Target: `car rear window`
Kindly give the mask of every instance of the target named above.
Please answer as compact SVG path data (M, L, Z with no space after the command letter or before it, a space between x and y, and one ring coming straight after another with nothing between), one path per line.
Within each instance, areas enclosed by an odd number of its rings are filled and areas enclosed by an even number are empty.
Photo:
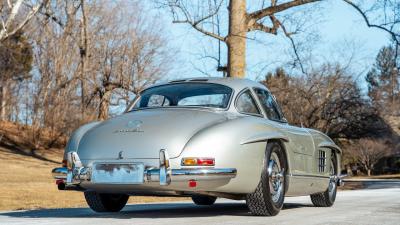
M177 83L153 87L146 90L141 93L139 99L136 103L133 109L156 107L204 107L221 108L223 109L228 107L232 93L232 89L224 85L209 83L204 83L187 82L183 83Z

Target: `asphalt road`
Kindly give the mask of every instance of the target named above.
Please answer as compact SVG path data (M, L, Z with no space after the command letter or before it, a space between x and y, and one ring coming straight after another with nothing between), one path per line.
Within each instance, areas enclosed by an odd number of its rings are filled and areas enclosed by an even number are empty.
M319 208L313 207L308 197L296 197L286 198L284 207L278 216L272 217L256 217L250 215L244 201L218 200L216 204L208 207L196 206L190 202L182 202L151 204L128 205L119 213L96 214L87 208L57 209L31 210L25 211L0 212L0 224L82 224L87 225L91 224L102 225L133 224L150 224L155 225L160 224L164 225L195 224L273 224L342 224L400 224L400 185L396 188L354 190L356 191L342 191L338 192L336 203L332 208Z

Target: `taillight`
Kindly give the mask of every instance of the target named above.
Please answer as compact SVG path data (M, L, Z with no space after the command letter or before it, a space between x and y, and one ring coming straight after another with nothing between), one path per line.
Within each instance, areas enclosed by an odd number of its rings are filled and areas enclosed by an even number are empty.
M67 161L68 160L64 159L62 161L62 167L67 167Z
M214 166L215 164L215 159L213 158L197 158L189 157L187 158L183 158L182 161L182 166Z

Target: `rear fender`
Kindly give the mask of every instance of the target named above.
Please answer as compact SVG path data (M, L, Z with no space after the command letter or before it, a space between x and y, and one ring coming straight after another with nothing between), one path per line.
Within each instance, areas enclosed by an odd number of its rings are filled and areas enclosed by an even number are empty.
M80 141L86 132L93 128L102 122L96 121L96 122L92 122L84 125L75 130L70 137L66 146L64 154L64 159L66 159L67 153L70 152L74 151L78 151L78 149Z
M268 126L260 118L252 117L243 117L241 118L233 119L207 128L196 134L187 144L177 160L187 157L210 157L215 158L215 168L233 168L237 169L237 176L231 180L229 184L212 191L239 193L252 193L256 188L260 179L265 153L266 145L269 140L279 140L286 152L285 143L289 140L276 127ZM290 163L288 158L288 163L290 168Z

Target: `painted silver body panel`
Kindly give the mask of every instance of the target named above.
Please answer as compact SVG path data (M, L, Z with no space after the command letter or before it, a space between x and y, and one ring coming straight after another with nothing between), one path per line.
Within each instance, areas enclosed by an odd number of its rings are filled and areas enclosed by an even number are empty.
M268 90L265 86L253 81L240 79L226 78L214 78L200 79L179 80L180 83L189 82L216 83L231 87L234 91L230 105L227 109L199 108L154 108L135 110L127 112L122 115L103 122L86 125L76 131L67 145L66 152L77 152L84 166L90 168L96 163L141 163L148 169L157 169L160 165L159 151L164 148L169 154L169 165L172 170L184 170L189 168L181 165L182 158L189 157L210 157L215 158L215 165L211 168L220 169L234 168L236 172L234 177L220 177L220 179L210 179L198 180L198 185L194 188L188 186L188 179L177 179L172 176L169 185L162 185L156 182L144 182L140 184L95 184L89 181L83 181L79 184L80 188L95 190L103 192L155 194L186 193L221 193L241 195L253 192L256 188L260 179L266 146L268 141L280 141L285 151L288 163L287 174L288 188L286 194L290 196L311 194L326 191L330 179L329 171L319 171L319 160L318 152L323 150L326 155L326 161L330 162L331 152L335 152L340 163L341 150L330 138L318 131L310 129L292 126L284 122L270 120L265 117L240 114L236 110L234 102L239 92L247 88L251 90L255 87ZM205 168L189 167L200 170Z
M82 160L91 159L116 159L118 155L115 152L123 151L123 158L131 158L158 159L159 155L158 151L161 149L167 149L171 158L177 157L182 151L185 145L193 135L206 127L220 123L228 119L221 113L217 113L205 110L185 109L160 108L154 109L141 110L130 112L104 122L99 125L94 129L89 130L84 136L80 142L79 148L77 152ZM131 121L141 121L140 129L135 127L130 128L128 124Z

